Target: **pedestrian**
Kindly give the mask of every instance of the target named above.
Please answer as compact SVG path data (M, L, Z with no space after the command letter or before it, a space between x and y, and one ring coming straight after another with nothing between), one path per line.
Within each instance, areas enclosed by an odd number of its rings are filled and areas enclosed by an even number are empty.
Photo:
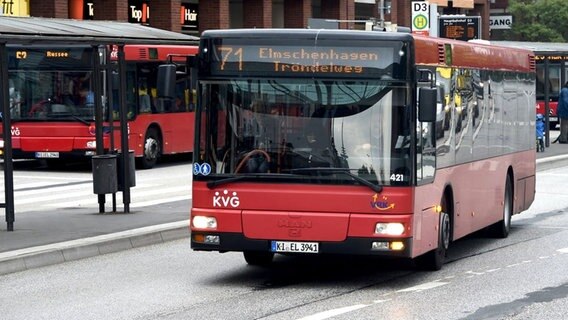
M544 152L544 137L545 129L544 116L540 113L536 115L536 151L539 152Z
M559 143L568 143L568 80L560 91L558 102L557 110L557 114L560 120L560 128Z

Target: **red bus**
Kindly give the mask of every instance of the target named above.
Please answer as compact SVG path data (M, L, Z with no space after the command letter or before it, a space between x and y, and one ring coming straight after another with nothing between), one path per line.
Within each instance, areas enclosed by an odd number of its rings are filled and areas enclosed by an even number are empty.
M59 164L70 158L88 158L96 153L93 85L91 78L93 74L92 59L93 50L86 45L62 48L45 46L9 47L9 75L11 110L13 155L14 159L21 158L44 159L51 163ZM126 45L124 49L126 64L126 76L129 141L129 147L134 153L140 168L152 168L161 155L192 152L193 146L195 93L190 75L186 72L179 72L176 81L177 101L166 101L156 96L158 66L176 61L185 64L188 56L194 56L197 52L197 46L148 45ZM109 120L111 116L118 122L118 90L104 84L103 103L105 120ZM111 148L110 131L114 132L113 146L115 151L120 149L120 130L110 130L107 122L104 132L104 144L107 151ZM114 95L113 107L107 106L109 91ZM99 53L104 57L106 52L102 47ZM110 59L117 59L114 51Z
M196 115L196 143L194 154L193 199L190 224L192 250L242 252L248 264L259 265L270 264L275 254L344 254L410 258L425 269L436 270L442 267L446 252L453 241L486 227L497 237L508 237L512 216L528 208L533 201L535 192L535 56L529 51L405 34L346 30L257 29L253 30L213 30L202 33L198 58L199 100Z
M545 101L547 96L549 103L549 109L548 113L549 129L555 129L559 123L559 119L557 116L557 108L559 92L562 87L568 80L568 43L523 42L519 41L496 41L491 43L507 46L532 50L535 54L537 73L536 90L537 108L536 112L541 114L546 115ZM546 86L548 83L548 91L545 90Z

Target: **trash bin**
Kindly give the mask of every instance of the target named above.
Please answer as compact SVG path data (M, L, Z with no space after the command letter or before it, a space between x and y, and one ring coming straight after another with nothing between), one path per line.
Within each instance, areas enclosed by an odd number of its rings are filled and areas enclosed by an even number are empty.
M135 156L133 150L129 150L128 158L129 164L129 171L127 185L129 187L133 187L136 185L135 180ZM117 155L118 157L118 165L117 169L118 183L118 191L125 191L122 184L124 172L124 169L122 153L119 152Z
M118 189L116 169L116 155L112 154L107 154L103 155L97 155L92 157L93 186L93 190L95 194L101 194L116 193Z

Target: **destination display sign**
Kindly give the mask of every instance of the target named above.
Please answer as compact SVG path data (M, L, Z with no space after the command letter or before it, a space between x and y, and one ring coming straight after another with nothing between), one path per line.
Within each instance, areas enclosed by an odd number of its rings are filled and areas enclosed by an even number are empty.
M552 54L554 55L535 55L535 60L538 61L544 61L547 57L550 62L557 61L568 61L568 55L556 55Z
M92 52L90 47L71 47L67 48L45 47L32 47L22 48L8 47L9 56L9 69L50 69L56 67L65 69L74 68L88 68L92 63Z
M279 76L311 76L315 74L319 76L338 75L353 77L364 75L388 75L392 76L394 65L400 63L401 57L397 49L396 54L393 46L377 47L351 47L329 46L312 46L246 45L223 44L214 46L211 62L211 75L241 73L263 75L279 74Z
M480 17L474 16L461 17L457 16L441 16L439 19L439 27L440 37L446 38L466 41L476 39L481 39L481 28Z

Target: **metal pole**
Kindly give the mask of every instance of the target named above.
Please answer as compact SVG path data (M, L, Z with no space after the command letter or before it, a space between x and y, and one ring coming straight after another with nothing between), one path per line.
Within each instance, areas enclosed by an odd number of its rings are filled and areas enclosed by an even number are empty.
M101 102L101 96L100 75L100 62L98 50L98 46L93 45L92 48L92 76L91 76L94 95L95 121L96 152L97 155L101 155L104 154L103 125L103 114ZM106 194L98 194L99 213L105 213Z
M438 5L436 4L430 4L429 17L430 22L430 26L429 35L432 37L437 37L439 36L438 25Z
M14 210L13 179L13 161L11 127L10 100L9 93L8 55L8 51L5 43L0 43L0 81L2 93L2 114L4 146L3 148L4 152L3 156L4 164L4 176L5 198L4 209L5 207L5 217L7 224L7 231L13 231L14 229L15 214Z
M545 135L546 147L550 147L550 127L549 116L550 108L549 103L550 97L549 92L550 88L549 83L549 63L548 56L545 56L544 63L545 72L544 73L544 89L545 93L544 94L545 116ZM559 117L558 118L560 121Z
M113 96L115 88L114 87L115 83L114 82L113 76L115 69L111 59L112 49L107 47L106 54L105 68L107 77L107 83L105 95L107 98L107 104L109 133L109 153L114 153L115 149L114 140L114 98ZM112 211L116 213L116 193L112 193Z
M128 110L126 100L126 79L125 60L124 45L118 45L118 66L120 83L119 90L120 125L121 129L121 146L122 168L123 172L122 176L123 196L124 212L126 213L130 212L129 208L130 200L130 187L129 183L130 179L130 169L128 137L129 133L127 118L127 114Z
M384 11L385 7L384 6L384 0L379 0L379 27L382 29L384 29L384 21L385 23Z

